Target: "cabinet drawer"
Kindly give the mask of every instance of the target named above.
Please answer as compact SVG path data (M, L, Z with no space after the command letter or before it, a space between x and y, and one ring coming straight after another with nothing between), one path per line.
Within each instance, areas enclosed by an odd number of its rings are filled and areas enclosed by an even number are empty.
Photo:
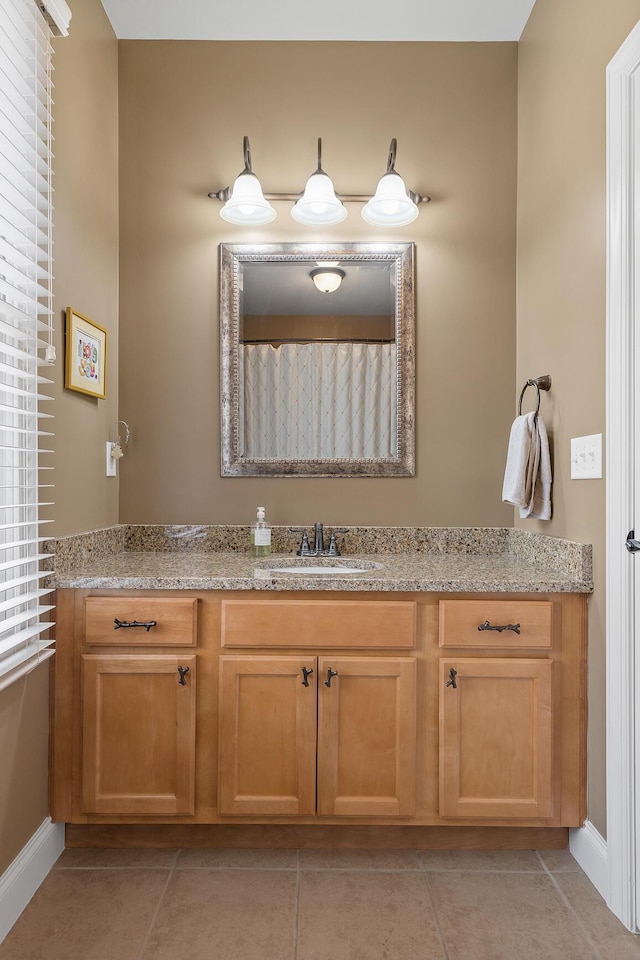
M525 648L550 648L552 644L552 620L553 604L549 601L491 600L441 600L439 604L439 643L441 647L514 649Z
M152 597L89 597L84 599L84 642L89 645L132 646L194 646L196 642L196 617L197 599L188 597L182 598ZM130 627L123 624L139 624ZM118 627L116 620L124 625ZM154 624L147 629L147 624Z
M222 646L227 648L240 647L350 648L359 647L373 648L410 649L415 648L416 636L417 603L408 601L342 601L310 600L264 601L224 600L222 604Z

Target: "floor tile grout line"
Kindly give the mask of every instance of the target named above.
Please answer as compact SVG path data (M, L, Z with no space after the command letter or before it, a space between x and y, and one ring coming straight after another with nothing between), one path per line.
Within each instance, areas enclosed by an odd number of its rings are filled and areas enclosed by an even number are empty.
M423 872L423 878L431 904L439 940L443 954L443 960L450 960L450 957L442 928L441 926L439 914L436 906L435 899L431 886L427 872Z
M552 885L566 909L575 920L582 932L593 953L594 960L603 960L603 956L593 939L586 925L582 920L566 895L545 863L539 851L535 851L542 865L544 872L548 877Z
M297 851L297 864L296 887L296 903L295 910L294 933L294 941L293 960L297 960L298 954L299 915L300 909L300 885L301 873L300 869L301 853L300 848Z
M236 866L226 866L210 865L212 866L196 865L179 866L175 868L178 872L185 871L209 871L230 872L235 871L258 872L285 872L292 873L297 872L297 867L293 866L267 866L263 867L249 866L240 864Z
M169 870L169 873L162 891L155 911L151 919L150 924L138 955L138 960L143 960L148 947L152 932L165 899L167 891L175 872L176 866L180 853L180 848L177 848L172 865Z
M289 866L277 865L259 866L242 864L232 865L174 865L151 866L141 863L137 865L127 866L116 865L104 866L95 865L85 866L69 866L56 868L56 872L91 871L109 871L113 870L124 871L146 870L153 871L164 871L172 869L179 871L228 871L241 870L258 872L273 871L294 872L298 870L303 873L307 872L398 873L424 873L433 874L474 873L520 875L541 875L547 871L539 869L529 869L483 868L428 866L402 868L386 867L369 867L347 866L343 867L301 866ZM556 872L569 875L581 872L565 870Z
M142 863L134 866L121 866L117 865L109 866L101 866L97 865L89 866L78 866L60 867L55 869L55 873L62 872L102 871L110 871L114 870L121 871L137 871L142 870L164 872L173 868L170 863L160 866L149 866Z
M521 870L489 868L484 869L460 867L453 868L435 867L404 868L382 867L369 868L353 867L322 867L311 866L302 868L302 872L330 872L387 873L421 873L434 874L473 873L520 875L531 875L538 876L543 875L543 871L539 869Z

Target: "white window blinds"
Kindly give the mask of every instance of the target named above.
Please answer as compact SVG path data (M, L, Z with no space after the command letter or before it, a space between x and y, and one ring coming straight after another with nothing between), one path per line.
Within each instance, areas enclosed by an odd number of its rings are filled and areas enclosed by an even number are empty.
M46 363L41 358L51 343L52 306L51 63L51 29L35 0L0 0L0 271L0 690L51 654L49 591L43 585L40 508L49 500L50 450L46 450L50 412L42 409L49 380L39 374Z

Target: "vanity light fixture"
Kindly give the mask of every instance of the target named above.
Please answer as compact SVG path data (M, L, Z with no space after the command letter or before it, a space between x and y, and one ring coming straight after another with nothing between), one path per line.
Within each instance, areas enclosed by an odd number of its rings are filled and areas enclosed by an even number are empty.
M319 291L323 293L333 293L339 288L346 274L344 270L334 266L327 266L313 269L310 273L311 278Z
M271 222L277 215L269 201L295 201L291 214L296 221L306 225L330 225L342 222L347 216L346 203L354 202L365 204L361 215L370 224L384 227L405 226L417 218L420 204L431 202L431 198L407 189L402 179L395 169L397 141L394 137L391 142L386 172L379 182L375 195L352 195L336 194L331 180L321 166L321 138L318 139L318 167L308 180L303 193L263 193L260 184L251 167L251 157L248 136L242 139L245 167L231 188L227 187L208 193L209 198L225 202L220 214L226 221L237 224L257 225Z
M417 204L417 198L408 191L402 178L395 169L395 162L397 147L397 141L394 137L391 142L386 172L379 182L374 197L367 202L361 212L363 219L372 225L383 226L401 226L409 224L417 218L419 211Z
M231 190L221 191L227 193L225 206L220 210L220 216L225 220L232 223L242 225L256 225L270 223L276 216L276 212L263 194L260 182L252 170L250 149L248 137L244 136L243 141L244 169L236 179Z
M318 137L318 164L317 169L307 180L303 196L296 202L291 211L291 216L298 222L310 225L330 225L342 222L347 217L347 211L340 199L336 196L333 184L331 180L322 168L322 140Z

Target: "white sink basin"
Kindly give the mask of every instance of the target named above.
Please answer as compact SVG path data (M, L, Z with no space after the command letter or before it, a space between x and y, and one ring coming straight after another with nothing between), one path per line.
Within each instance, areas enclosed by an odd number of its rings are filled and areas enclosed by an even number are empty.
M337 559L306 558L271 560L272 566L265 560L256 564L256 574L260 576L341 576L365 573L380 569L382 565L372 561L341 558Z
M337 573L346 574L364 573L372 568L362 567L349 567L341 565L325 566L302 566L280 567L273 567L269 568L271 574L302 575L329 575Z

